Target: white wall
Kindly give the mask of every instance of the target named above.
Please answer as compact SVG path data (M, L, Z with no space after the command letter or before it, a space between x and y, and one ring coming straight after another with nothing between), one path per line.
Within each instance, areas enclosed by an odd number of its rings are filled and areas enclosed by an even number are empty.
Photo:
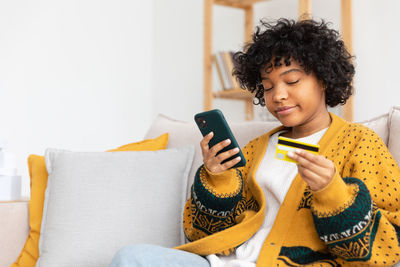
M203 0L154 0L153 18L153 66L154 70L152 78L154 83L153 92L153 111L154 115L161 113L182 120L192 120L194 114L203 109Z
M370 0L355 0L353 4L354 14L354 50L356 57L356 75L354 83L356 91L355 94L355 120L360 121L379 115L388 111L391 106L396 105L400 105L400 95L399 72L398 64L400 61L400 39L399 28L400 24L398 16L400 9L400 2L396 0L382 0L378 1Z
M74 150L93 150L100 151L138 140L142 138L151 121L152 115L152 26L153 20L152 1L141 1L139 5L136 1L122 0L81 0L59 1L48 0L34 1L24 0L20 1L0 1L0 137L7 141L9 150L16 154L18 171L23 177L22 195L29 195L29 181L26 160L29 154L34 153L42 155L47 147L53 147Z
M192 120L193 115L203 109L203 0L159 0L145 1L111 0L23 1L0 1L0 138L7 139L9 149L16 154L18 171L23 175L23 195L29 195L29 181L26 163L27 156L32 153L43 154L46 147L55 147L76 150L103 150L141 139L157 113L162 113L181 120ZM356 56L355 101L355 120L362 120L388 111L390 106L399 104L396 76L399 41L396 19L388 10L399 10L400 4L397 0L354 0L354 52ZM214 51L242 49L244 16L243 11L222 7L214 7ZM282 17L297 18L297 0L272 0L256 4L254 18L256 26L261 18L274 19ZM313 0L313 17L332 21L335 28L340 30L340 0ZM217 100L214 106L224 110L226 117L232 121L244 121L244 106L242 102ZM219 83L215 78L214 87L218 90ZM259 108L256 112L256 119L260 119Z

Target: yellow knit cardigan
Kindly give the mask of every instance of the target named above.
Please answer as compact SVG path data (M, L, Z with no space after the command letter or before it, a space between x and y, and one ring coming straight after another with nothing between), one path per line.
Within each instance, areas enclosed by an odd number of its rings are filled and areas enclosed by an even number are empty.
M320 153L335 163L336 171L333 180L321 191L311 191L299 174L295 177L280 208L272 228L264 243L257 262L257 266L391 266L400 260L400 169L383 142L376 133L362 125L345 121L331 113L332 123L320 141ZM230 170L218 175L211 175L202 165L197 172L190 197L185 206L183 223L186 236L191 242L176 248L201 255L218 254L228 254L255 234L262 224L265 217L265 198L262 190L255 180L255 175L266 150L269 138L274 133L284 128L281 126L251 141L243 150L247 163L245 167Z

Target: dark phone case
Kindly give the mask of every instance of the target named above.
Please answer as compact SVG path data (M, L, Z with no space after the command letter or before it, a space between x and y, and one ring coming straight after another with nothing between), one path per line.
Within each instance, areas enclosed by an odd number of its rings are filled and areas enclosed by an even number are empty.
M217 154L227 151L236 147L239 148L239 152L233 156L223 161L222 163L229 161L240 155L241 159L235 166L234 164L233 168L245 166L246 161L240 148L234 136L231 131L229 126L220 110L216 109L197 114L193 117L200 130L203 136L207 135L211 130L214 134L213 138L210 140L209 145L210 148L216 144L224 140L229 139L231 140L231 143L220 151ZM204 118L206 122L206 126L201 127L201 122L198 121L199 118Z

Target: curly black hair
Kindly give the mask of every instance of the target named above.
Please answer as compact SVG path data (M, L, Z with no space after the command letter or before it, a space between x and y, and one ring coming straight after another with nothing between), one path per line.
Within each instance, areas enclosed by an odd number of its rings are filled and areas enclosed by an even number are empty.
M233 55L236 66L233 71L242 88L246 89L255 94L254 104L257 105L265 106L264 91L261 81L260 70L265 67L267 72L274 66L290 65L291 60L296 60L308 74L313 72L326 89L326 97L325 101L328 106L333 107L339 104L345 104L347 100L351 95L353 90L352 85L352 81L355 71L352 62L353 57L347 50L337 31L329 28L329 24L323 20L320 22L313 20L294 21L283 18L271 23L261 19L261 25L257 26L251 42L246 45L243 52L237 52Z

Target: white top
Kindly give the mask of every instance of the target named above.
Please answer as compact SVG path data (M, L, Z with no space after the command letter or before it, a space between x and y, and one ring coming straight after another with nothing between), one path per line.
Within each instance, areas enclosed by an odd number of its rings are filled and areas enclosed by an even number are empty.
M206 256L212 267L255 267L257 259L263 244L272 227L279 209L293 180L298 172L296 164L276 159L275 154L279 135L285 131L279 131L270 137L266 152L256 173L256 180L263 190L266 200L266 215L263 224L257 232L252 237L239 247L237 248L235 252L228 256L218 256L214 254ZM296 140L312 144L317 144L328 128L325 129L306 137L296 139Z

